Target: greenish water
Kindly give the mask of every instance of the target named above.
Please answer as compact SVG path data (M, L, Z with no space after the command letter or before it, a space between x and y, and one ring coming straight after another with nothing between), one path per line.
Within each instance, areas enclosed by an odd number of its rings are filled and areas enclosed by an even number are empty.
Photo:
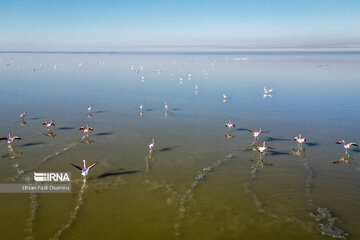
M323 234L319 224L329 224L327 218L319 222L311 215L318 207L330 209L335 220L334 226L348 234L348 239L359 239L360 175L358 147L351 149L349 163L333 163L345 155L343 146L334 144L338 140L360 142L358 82L360 55L355 54L106 54L40 54L2 53L0 57L0 132L2 137L9 133L20 136L23 140L13 142L11 152L4 140L0 146L0 183L32 183L33 172L72 172L72 194L0 194L1 209L0 220L1 239L332 239ZM272 149L262 156L256 151L252 151L253 136L247 129L260 129L269 131L256 140L256 145L265 141ZM89 163L99 162L90 172L85 185L80 174L70 163L81 165L83 158ZM299 146L292 139L300 133L307 138L309 144L302 146L306 154L296 155ZM49 136L42 123L51 119L57 123L53 131L56 137ZM86 124L95 128L86 141L82 141L83 133L77 129ZM231 119L237 126L231 130L232 138L225 138L228 132L224 125ZM263 98L263 86L274 89L272 97ZM26 126L22 125L19 116L26 109ZM155 137L155 149L149 154L148 146ZM92 117L88 116L87 107L93 104ZM166 117L164 106L165 101L169 105ZM140 116L139 104L143 104L143 115ZM227 94L228 100L223 102L222 94ZM202 170L209 167L213 170Z

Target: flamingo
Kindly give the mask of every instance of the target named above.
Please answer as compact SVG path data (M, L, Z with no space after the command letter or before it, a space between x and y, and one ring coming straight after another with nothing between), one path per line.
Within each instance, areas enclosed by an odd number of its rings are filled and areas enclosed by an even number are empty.
M93 128L87 125L86 127L84 126L83 125L80 129L79 127L79 130L83 130L84 134L85 136L85 134L88 135L89 130L94 131Z
M153 137L152 139L152 143L150 144L149 145L149 151L152 152L155 142Z
M140 108L140 112L143 112L143 105L141 104L139 108Z
M21 140L21 138L17 136L11 137L10 132L8 137L4 137L0 138L0 140L6 140L9 145L9 147L11 147L11 143L15 140Z
M265 140L263 143L263 146L257 145L255 146L257 147L259 152L261 153L265 153L263 152L267 149L270 149L271 147L266 146Z
M45 125L46 125L46 126L49 130L51 126L56 126L54 121L52 119L50 123L47 121L42 124Z
M74 164L70 163L75 167L77 168L81 171L81 175L83 175L84 181L85 183L86 181L86 177L88 174L90 169L96 165L98 163L95 163L91 165L88 167L86 167L86 160L83 160L83 166L84 166L83 168Z
M164 107L165 105L165 111L169 110L168 109L168 106L166 102L165 103Z
M264 133L266 132L262 131L262 130L260 127L259 131L249 130L250 133L251 131L256 139L260 134Z
M222 97L223 95L223 102L224 104L227 100L227 95L223 94Z
M235 125L230 119L229 122L225 124L225 127L228 127L230 131L231 127L235 127Z
M91 104L88 108L88 113L91 113L92 107L92 106Z
M270 89L268 91L264 85L264 95L271 95L271 94L273 90L272 88Z
M346 144L344 140L340 140L335 143L337 144L343 144L345 149L345 155L347 155L347 151L353 144L353 146L357 146L359 145L353 142L349 142L351 143Z
M24 118L26 115L26 111L24 111L21 115L20 113L20 117L23 121L24 119Z
M300 133L298 137L297 135L294 139L294 141L297 141L301 146L305 141L306 143L306 138L304 138L306 137L302 138Z

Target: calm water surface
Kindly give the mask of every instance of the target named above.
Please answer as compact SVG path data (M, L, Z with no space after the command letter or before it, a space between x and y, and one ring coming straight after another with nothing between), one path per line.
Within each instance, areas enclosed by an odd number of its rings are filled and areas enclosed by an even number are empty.
M0 55L0 132L2 137L10 133L23 139L14 143L11 151L4 140L0 146L0 183L31 183L33 172L72 171L72 194L0 194L0 227L1 239L332 239L322 233L321 224L343 230L350 239L360 239L359 223L360 219L360 152L357 147L350 150L349 162L334 163L344 156L344 146L334 144L338 140L360 142L359 82L360 70L360 54L103 54L4 54ZM260 128L268 132L256 139L256 144L266 143L273 148L263 156L253 149L253 135L246 130ZM81 174L70 163L81 164L83 159L99 164L90 171L87 183L83 184ZM318 222L311 214L318 208L328 208L332 215ZM95 130L84 141L78 128L87 123ZM41 123L53 119L57 123L51 137ZM301 152L293 138L301 133L308 141ZM226 138L228 131L224 126L231 119L237 126L231 130L231 138ZM264 86L274 89L271 97L263 98ZM19 116L26 109L26 126L22 125ZM150 154L147 147L155 137L154 151ZM93 104L92 117L87 114L87 107ZM139 104L143 104L143 115L140 116ZM226 94L228 98L225 103L221 94ZM165 101L169 106L165 117ZM202 170L209 167L211 171Z

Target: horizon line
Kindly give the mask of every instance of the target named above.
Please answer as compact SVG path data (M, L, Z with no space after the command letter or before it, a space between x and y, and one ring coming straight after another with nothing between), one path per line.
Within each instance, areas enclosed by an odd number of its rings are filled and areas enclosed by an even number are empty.
M128 50L74 50L0 50L0 54L8 53L21 54L19 53L28 54L36 53L41 54L212 54L210 53L219 54L267 54L265 53L272 54L280 53L278 54L295 53L306 53L339 54L360 54L360 48L300 48L285 47L281 48L244 48L234 49L230 48L226 49L187 49L165 49L149 50L151 49L135 50L132 49Z

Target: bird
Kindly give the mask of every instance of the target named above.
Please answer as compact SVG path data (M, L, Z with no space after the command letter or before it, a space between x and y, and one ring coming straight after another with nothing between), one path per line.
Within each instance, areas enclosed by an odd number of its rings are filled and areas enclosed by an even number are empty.
M54 121L52 119L50 123L47 121L42 124L45 125L46 125L46 126L49 130L51 126L56 126Z
M227 100L227 95L223 94L222 97L223 95L223 102L224 104Z
M85 136L85 134L88 135L89 130L94 131L93 128L87 125L85 126L87 127L83 126L80 128L79 129L79 130L83 130L84 134Z
M10 144L15 140L21 140L21 138L17 136L11 137L10 132L8 137L4 137L0 138L0 140L6 140L9 145L10 148Z
M349 142L351 143L346 144L344 140L340 140L335 143L337 144L343 144L345 149L345 154L347 154L347 150L353 145L353 146L357 146L359 145L353 142Z
M98 163L95 163L91 165L88 167L86 167L86 160L83 160L83 164L84 166L83 168L74 164L71 163L72 165L80 170L81 170L81 174L83 175L84 181L84 182L86 181L86 177L88 174L90 169L96 165Z
M266 89L265 85L264 88L264 95L270 95L272 93L273 89L272 88L270 89Z
M149 151L152 152L155 142L153 137L152 139L152 143L150 144L149 145Z
M267 149L270 149L271 147L266 146L265 140L263 143L263 146L257 145L255 146L257 147L259 152L261 153L265 153L263 152Z
M164 107L165 105L165 111L169 110L168 109L168 106L166 102L165 103Z
M253 134L255 138L259 136L261 134L266 132L262 131L262 130L260 127L259 131L249 130L248 131L253 133Z
M92 107L92 106L91 104L88 108L88 113L91 113Z
M143 112L143 104L141 104L139 108L140 108L140 112Z
M225 124L225 127L228 127L230 131L231 127L235 127L235 125L230 119L229 122Z
M20 117L23 121L24 119L24 118L26 115L26 111L24 111L21 115L20 113Z
M305 141L306 143L306 138L302 138L300 133L298 137L297 135L294 139L294 141L296 141L300 144L302 145Z

